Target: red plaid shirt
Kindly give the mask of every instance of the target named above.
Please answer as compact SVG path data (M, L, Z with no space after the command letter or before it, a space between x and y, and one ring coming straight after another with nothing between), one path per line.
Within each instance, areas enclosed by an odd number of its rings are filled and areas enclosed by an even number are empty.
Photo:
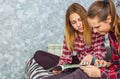
M104 45L105 37L104 36L97 33L93 33L92 36L92 45L88 47L87 45L86 47L83 41L83 39L82 39L78 36L75 41L74 53L75 51L77 55L77 56L80 61L88 54L94 55L99 59L104 59L106 53L106 49ZM64 38L63 52L61 57L60 58L59 64L58 65L68 64L72 63L72 59L73 53L69 51L66 45L66 42Z
M101 79L120 79L120 52L118 52L118 41L117 41L114 33L113 32L109 32L109 36L111 51L111 61L112 65L107 69L105 68L101 68L102 76L101 74Z

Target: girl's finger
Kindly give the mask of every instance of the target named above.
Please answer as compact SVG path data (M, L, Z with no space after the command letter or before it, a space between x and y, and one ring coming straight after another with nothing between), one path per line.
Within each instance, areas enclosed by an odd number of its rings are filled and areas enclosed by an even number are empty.
M80 64L81 66L83 63L83 61L81 61Z
M100 63L101 66L105 65L104 64L104 60L101 60Z
M100 65L100 61L98 60L96 60L94 65L96 66Z

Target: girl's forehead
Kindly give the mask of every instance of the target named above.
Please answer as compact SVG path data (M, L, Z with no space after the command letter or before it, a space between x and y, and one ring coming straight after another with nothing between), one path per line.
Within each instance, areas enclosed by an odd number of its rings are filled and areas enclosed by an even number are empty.
M73 13L68 17L71 18L81 18L79 14L75 13Z
M87 18L87 20L93 23L99 23L99 19L96 17L94 18Z

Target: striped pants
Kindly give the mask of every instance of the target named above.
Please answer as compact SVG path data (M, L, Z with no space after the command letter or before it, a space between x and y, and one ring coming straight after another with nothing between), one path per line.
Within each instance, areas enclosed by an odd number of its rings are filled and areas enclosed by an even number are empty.
M32 58L26 62L25 78L26 79L100 79L98 78L91 78L87 76L84 72L79 69L75 70L70 70L66 72L59 74L55 75L48 71L46 70L54 66L58 63L59 59L60 58L56 56L45 52L43 51L37 51L33 57L34 58ZM77 61L76 57L74 58L73 56L73 63L77 63L79 62L75 62Z
M25 78L28 79L41 79L45 78L49 76L50 76L54 75L50 72L46 70L41 66L37 63L36 62L32 57L31 59L26 62Z

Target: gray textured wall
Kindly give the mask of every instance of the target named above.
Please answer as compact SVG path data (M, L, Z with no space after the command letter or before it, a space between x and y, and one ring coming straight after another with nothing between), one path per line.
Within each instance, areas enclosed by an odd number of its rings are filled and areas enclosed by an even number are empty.
M46 48L48 43L61 43L63 42L64 28L64 20L65 12L68 6L69 5L74 2L77 2L83 5L87 9L88 7L94 0L50 0L0 0L0 79L24 79L24 74L25 62L28 58L32 56L36 50L47 50L47 48ZM120 1L120 0L115 0L115 4L116 3L118 12L120 13L120 2L116 2L118 1Z

